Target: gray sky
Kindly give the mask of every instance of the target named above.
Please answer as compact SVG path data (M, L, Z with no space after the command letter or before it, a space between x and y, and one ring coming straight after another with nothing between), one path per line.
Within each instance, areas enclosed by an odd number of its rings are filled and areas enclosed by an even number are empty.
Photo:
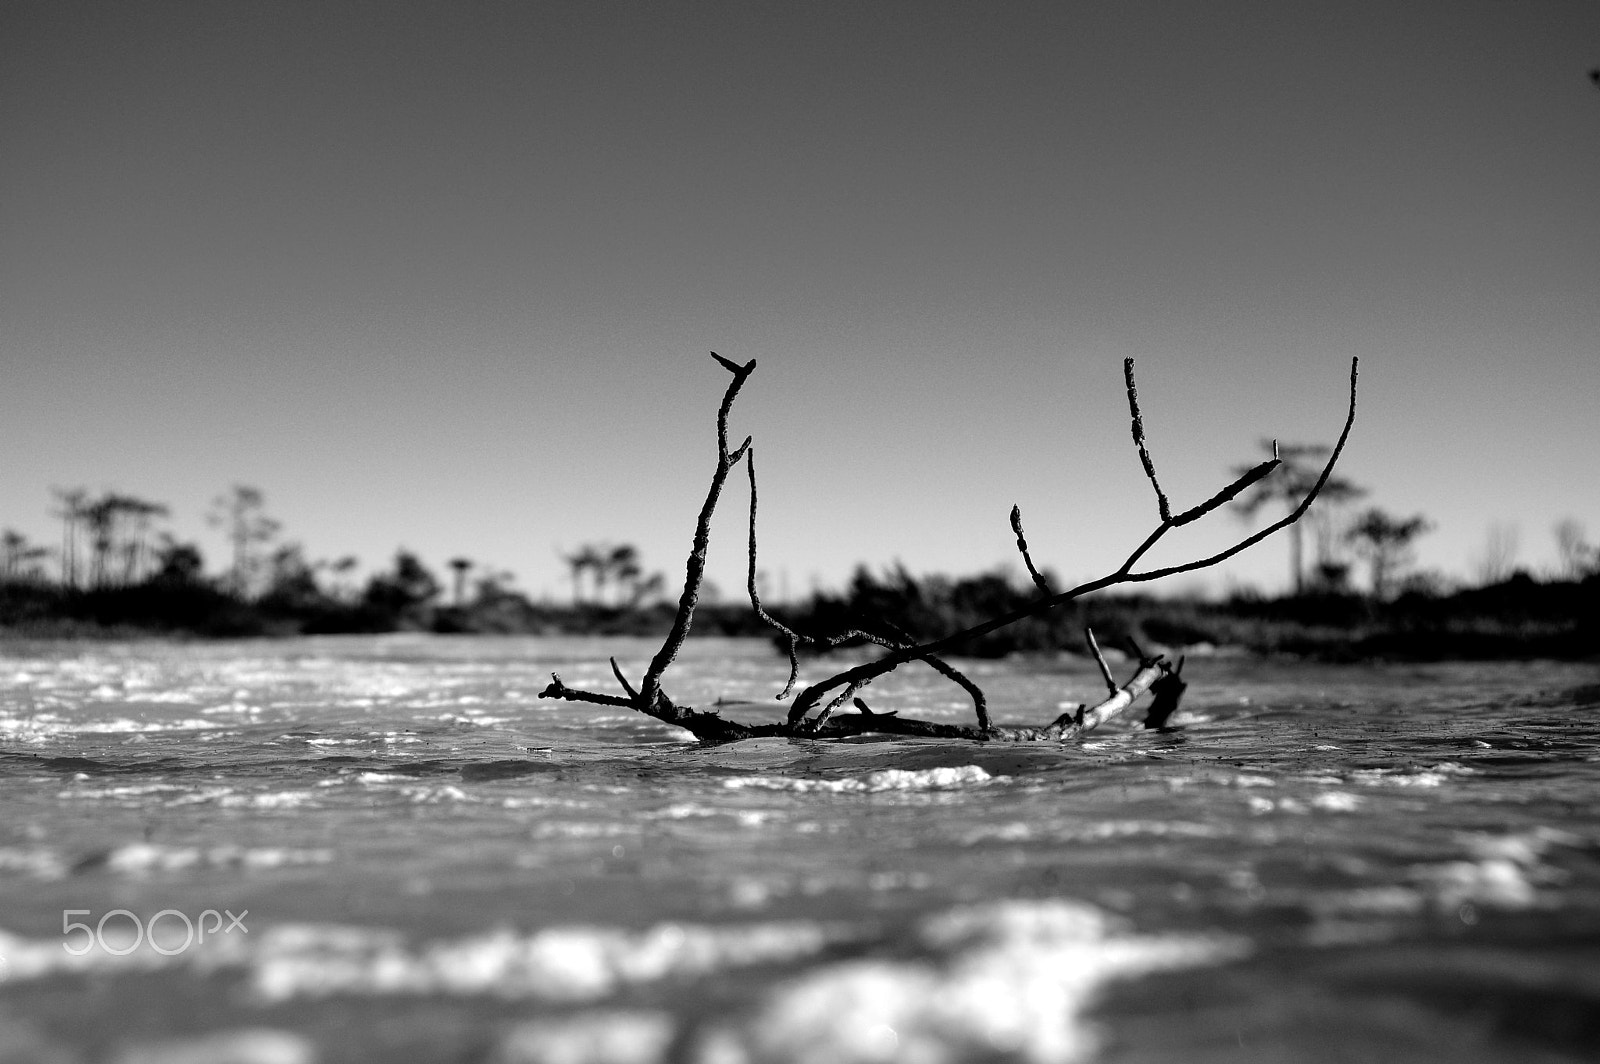
M1349 357L1362 356L1362 408L1343 471L1389 510L1432 517L1420 562L1465 577L1496 520L1520 528L1523 563L1550 563L1552 522L1571 514L1600 537L1600 96L1585 75L1600 62L1600 4L1522 2L796 4L6 3L0 6L0 523L51 543L50 487L115 488L171 504L175 531L224 556L202 513L231 482L253 484L313 557L356 553L371 567L405 545L437 568L458 553L516 571L527 592L566 593L560 552L597 539L632 543L676 580L714 458L712 416L727 377L705 352L760 362L732 419L760 455L763 566L797 593L842 580L856 561L967 574L1016 560L1005 515L1021 503L1036 558L1070 578L1106 572L1156 523L1154 503L1128 436L1120 359L1136 356L1152 454L1177 507L1209 496L1264 438L1332 441L1343 415ZM713 539L712 577L730 595L742 586L744 493L732 491ZM1271 540L1208 579L1283 587L1287 544ZM1163 562L1215 547L1246 527L1226 514L1176 540Z

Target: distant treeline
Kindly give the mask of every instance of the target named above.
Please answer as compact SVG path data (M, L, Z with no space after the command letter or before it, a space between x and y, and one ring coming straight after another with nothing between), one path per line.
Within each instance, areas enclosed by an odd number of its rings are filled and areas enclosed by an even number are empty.
M1581 579L1540 581L1521 571L1496 584L1444 593L1418 587L1388 601L1341 591L1316 591L1281 597L1240 594L1219 602L1132 595L1092 595L1041 617L1034 617L964 644L954 654L987 657L1018 653L1086 650L1084 628L1092 626L1101 645L1167 649L1235 648L1260 653L1288 653L1330 660L1400 659L1425 660L1548 657L1574 659L1600 658L1600 572L1591 571ZM1023 605L1038 593L994 574L962 579L915 577L898 567L878 577L859 569L844 596L820 595L780 618L800 630L825 633L859 626L884 634L905 633L921 641L945 636Z
M1348 593L1317 593L1271 598L1240 594L1220 603L1136 595L1092 596L968 642L951 653L982 657L1083 650L1085 626L1092 626L1103 646L1140 646L1177 651L1230 647L1262 653L1290 653L1330 659L1600 658L1600 573L1574 581L1541 581L1521 572L1499 584L1442 594L1413 589L1388 602ZM79 588L23 580L0 583L0 631L20 636L172 635L218 637L394 632L654 635L667 630L675 607L665 602L538 604L487 579L446 599L441 583L414 555L401 551L390 568L355 591L326 588L308 567L250 597L186 568L165 569L135 583ZM787 624L803 632L832 633L855 629L922 640L938 638L1022 606L1038 593L995 573L963 578L914 576L898 565L879 575L859 568L845 591L769 608ZM697 633L769 637L773 634L744 602L709 602L697 612Z
M225 571L207 574L201 550L158 529L167 507L113 491L96 497L81 489L55 492L62 533L60 546L38 546L10 529L0 533L0 634L48 636L154 633L206 637L429 631L444 633L659 634L670 626L677 598L659 573L647 574L633 545L589 544L564 557L572 579L571 604L536 603L514 588L510 573L460 556L450 559L449 587L412 552L399 550L388 568L358 583L354 557L311 561L297 542L285 541L259 490L237 484L213 502L208 520L226 535L232 555ZM953 653L987 657L1081 649L1086 626L1093 626L1102 644L1181 650L1205 645L1336 658L1600 657L1600 553L1571 519L1556 526L1561 576L1543 581L1511 568L1515 537L1492 529L1478 587L1454 590L1426 574L1405 575L1410 541L1427 526L1421 517L1399 520L1373 508L1319 545L1309 574L1303 572L1298 538L1291 556L1293 594L1275 598L1240 592L1222 603L1131 595L1094 595L967 642ZM889 638L937 639L1024 607L1040 594L1035 586L1000 572L961 577L914 575L898 564L878 573L859 567L843 591L767 607L795 630L823 636L858 629ZM701 634L772 636L746 601L702 601L694 629ZM1369 592L1357 593L1333 545L1349 543L1370 567ZM1268 500L1284 506L1295 497L1280 487ZM1325 516L1312 524L1321 533L1335 526Z

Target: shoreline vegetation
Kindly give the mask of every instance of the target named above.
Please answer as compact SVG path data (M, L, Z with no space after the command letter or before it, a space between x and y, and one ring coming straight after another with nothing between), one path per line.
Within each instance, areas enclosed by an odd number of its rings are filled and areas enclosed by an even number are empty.
M268 513L261 490L236 483L212 501L206 521L225 534L232 555L224 572L208 572L200 547L161 530L168 506L115 491L52 488L61 529L60 546L38 545L13 529L0 530L0 638L222 638L391 633L667 636L650 675L658 679L696 618L701 634L768 638L792 657L876 646L885 653L865 669L875 676L904 660L938 654L993 658L1016 654L1097 653L1091 628L1105 647L1173 655L1223 652L1294 655L1330 661L1528 659L1600 660L1600 552L1573 517L1554 526L1560 565L1542 580L1515 566L1516 526L1492 524L1474 586L1452 585L1436 573L1412 573L1412 543L1433 526L1424 515L1400 516L1376 507L1350 512L1367 489L1332 473L1356 413L1357 362L1351 361L1349 411L1336 445L1261 440L1266 460L1233 468L1234 481L1203 503L1177 514L1160 485L1146 442L1131 358L1123 366L1133 442L1158 503L1160 523L1117 571L1066 591L1056 573L1034 566L1017 506L1009 517L1028 580L1003 569L973 576L914 575L899 563L876 574L861 565L844 589L774 605L756 555L757 488L752 437L730 449L727 424L733 400L756 363L737 364L712 353L731 378L717 416L718 461L677 602L669 601L666 575L648 572L631 544L590 543L563 557L573 579L570 605L533 601L515 588L513 574L465 556L449 558L449 588L413 552L398 550L390 567L358 582L356 557L313 561ZM1149 595L1120 589L1208 567L1284 528L1289 534L1291 591L1277 598L1240 590L1224 600ZM749 481L748 601L723 601L703 579L709 517L733 468L744 463ZM1261 511L1283 515L1221 553L1165 569L1132 571L1161 535L1226 507L1249 521ZM1368 568L1366 592L1355 587L1355 562ZM975 692L952 670L940 670Z
M953 652L956 656L997 658L1015 654L1088 653L1082 632L1092 626L1105 647L1147 646L1189 655L1220 652L1301 656L1324 661L1528 659L1600 660L1600 572L1575 581L1540 580L1520 571L1502 582L1448 593L1412 589L1388 601L1336 590L1270 598L1246 593L1221 601L1106 593L973 640ZM457 604L441 604L437 585L413 558L401 554L394 573L375 578L360 595L331 593L312 583L250 597L198 576L158 575L134 584L82 589L32 581L0 584L0 639L237 638L414 631L459 635L489 634L661 636L671 627L675 607L664 602L536 604L516 591L487 586ZM795 630L839 631L866 617L920 640L937 639L970 626L974 618L1018 608L1033 596L1000 573L972 577L914 576L900 567L875 576L862 567L842 594L821 593L775 609ZM697 619L700 634L772 638L772 630L743 602L701 602Z

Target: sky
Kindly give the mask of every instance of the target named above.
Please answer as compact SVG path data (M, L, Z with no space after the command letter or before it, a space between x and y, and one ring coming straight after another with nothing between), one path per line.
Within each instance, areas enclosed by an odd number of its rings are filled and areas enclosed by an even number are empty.
M51 488L115 489L170 505L172 533L200 542L215 570L227 557L206 509L230 484L252 484L311 558L357 554L371 570L405 547L439 571L456 555L511 572L533 596L569 595L565 555L590 542L630 543L676 583L715 460L714 415L728 377L707 352L758 364L730 418L736 440L752 434L760 479L761 564L774 594L840 586L856 564L963 575L1019 564L1006 515L1020 504L1036 561L1070 580L1111 572L1158 521L1129 433L1121 360L1135 357L1150 451L1175 508L1198 503L1259 454L1262 438L1330 443L1343 423L1350 358L1361 357L1360 411L1340 472L1371 492L1363 502L1432 520L1416 563L1454 579L1471 578L1493 525L1516 530L1522 565L1554 564L1553 523L1572 516L1600 539L1600 95L1586 74L1600 63L1600 6L1591 2L825 3L4 2L0 7L0 524L55 544ZM1167 591L1285 588L1289 549L1282 535ZM741 472L713 526L709 575L726 597L742 589L746 495ZM1213 550L1259 526L1222 512L1170 535L1152 560L1175 563Z

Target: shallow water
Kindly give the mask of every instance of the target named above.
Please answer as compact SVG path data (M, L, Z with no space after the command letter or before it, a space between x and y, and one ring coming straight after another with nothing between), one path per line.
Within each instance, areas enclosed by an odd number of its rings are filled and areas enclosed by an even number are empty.
M1600 1032L1600 668L1554 663L1356 667L1198 658L1177 729L1149 734L1115 722L1077 744L1020 746L873 739L831 744L770 739L703 749L677 730L621 710L537 699L554 669L569 686L613 691L608 655L636 677L655 645L639 641L402 637L190 644L0 644L0 1060L749 1062L954 1061L1549 1061L1595 1059ZM778 720L784 664L761 642L691 641L666 686L681 704L752 699L736 718ZM1001 722L1044 722L1100 685L1092 665L1037 660L968 663ZM971 713L960 692L927 671L905 670L869 690L874 708L954 721Z

